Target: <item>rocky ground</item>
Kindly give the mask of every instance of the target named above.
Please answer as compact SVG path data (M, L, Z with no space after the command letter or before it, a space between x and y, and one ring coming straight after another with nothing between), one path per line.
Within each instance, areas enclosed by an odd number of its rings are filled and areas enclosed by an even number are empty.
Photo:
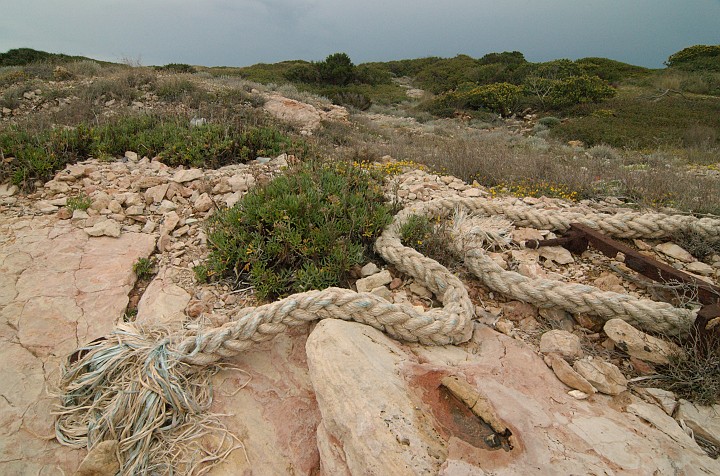
M472 340L460 346L430 347L396 342L372 328L355 323L326 321L294 330L231 360L213 379L215 394L213 409L244 445L208 473L214 475L259 474L720 474L720 463L707 455L720 445L720 407L697 407L662 390L636 386L673 352L673 344L643 334L620 321L600 322L590 316L572 315L560 310L544 310L494 294L458 267L478 308ZM74 474L87 453L57 444L53 424L54 389L63 359L77 347L111 331L115 323L130 320L145 324L212 326L228 321L239 308L254 303L251 288L197 284L192 270L208 252L203 222L219 206L232 206L253 186L270 180L294 159L286 156L213 170L172 168L129 151L120 162L90 160L70 166L33 194L25 196L9 185L0 186L0 327L3 342L0 398L0 473L5 474ZM529 250L516 247L492 256L500 265L528 276L591 284L603 289L649 297L656 291L618 262L591 250L578 257L558 247ZM485 197L489 193L455 178L410 169L388 186L388 196L407 204L442 197ZM407 302L427 308L438 304L430 292L383 263L368 263L355 285L358 291L371 291L395 302ZM720 256L701 262L675 244L637 241L634 246L713 283L719 276ZM133 266L141 258L152 258L154 277L138 289ZM514 241L552 237L550 232L518 227L512 230ZM527 199L524 203L544 210L570 207L559 199ZM588 211L617 211L619 204L611 202L572 205ZM76 205L77 196L89 197L87 211ZM105 474L108 468L93 473L88 462L80 474ZM290 105L316 115L300 103Z

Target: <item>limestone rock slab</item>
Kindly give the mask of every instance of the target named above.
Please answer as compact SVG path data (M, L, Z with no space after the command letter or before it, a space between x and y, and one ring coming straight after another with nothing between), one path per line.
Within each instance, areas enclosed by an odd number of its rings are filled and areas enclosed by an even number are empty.
M574 370L594 386L600 392L611 395L617 395L627 389L627 380L616 366L610 363L595 359L585 359L574 362Z
M683 420L687 426L691 428L694 433L703 437L716 446L720 446L720 404L709 406L703 406L697 405L685 400L680 400L675 417L678 420Z
M369 292L378 287L388 285L392 280L392 276L388 270L384 270L380 272L364 278L360 279L356 281L356 285L358 292Z
M182 322L185 318L185 310L191 298L190 294L176 284L167 276L164 274L155 277L148 286L138 304L136 322L140 325L156 325Z
M568 359L572 359L581 358L584 354L579 337L569 332L562 330L551 330L542 334L540 341L540 353L557 353Z
M0 359L7 364L0 369L0 435L0 474L74 474L86 452L61 446L54 439L54 418L52 411L57 400L47 392L57 383L60 362L79 345L108 333L124 313L135 278L131 266L141 257L147 257L153 248L155 239L150 235L126 233L117 238L104 237L90 238L84 231L54 217L18 218L11 227L2 227L4 240L0 240L0 275L7 285L0 294L0 337L4 343L0 350ZM0 227L7 218L0 214Z
M407 355L398 345L373 328L359 324L341 321L326 320L319 323L308 339L306 347L311 378L322 417L322 424L329 438L335 440L334 451L327 451L327 445L321 445L325 451L320 455L323 460L335 461L337 452L342 452L350 474L388 474L399 475L436 474L445 457L444 443L421 413L416 410L416 404L407 392L406 385L398 372ZM336 461L333 466L341 465Z
M654 248L658 251L670 257L678 260L684 262L689 263L695 261L695 258L687 251L678 245L674 243L670 242L666 242L658 245Z
M281 474L315 476L320 465L320 458L316 442L316 431L320 422L320 415L308 372L305 343L310 332L310 326L299 326L279 335L271 341L259 344L241 355L225 361L228 366L213 377L212 382L215 392L211 411L225 415L220 420L239 437L244 447L244 451L239 449L230 454L229 458L211 469L208 474L212 476L234 476L240 474L252 474L258 476L273 476ZM325 474L340 474L333 472Z
M682 351L678 346L672 343L656 338L636 329L631 325L621 319L612 319L607 321L603 328L608 337L613 341L618 348L624 351L629 355L648 362L660 364L668 364L670 356L677 355L681 355Z

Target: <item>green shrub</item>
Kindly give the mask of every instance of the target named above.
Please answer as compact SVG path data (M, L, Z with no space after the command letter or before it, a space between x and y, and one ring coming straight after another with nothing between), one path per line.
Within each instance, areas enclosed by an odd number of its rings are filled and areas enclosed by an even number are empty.
M558 65L558 69L549 76L531 75L526 78L523 84L525 94L536 97L544 107L556 108L591 102L596 103L614 96L616 91L599 77L584 74L578 75L566 75L569 71Z
M478 61L466 55L459 55L455 57L447 59L440 59L434 62L417 74L416 79L421 88L429 91L435 94L440 94L455 89L461 84L469 82L474 82L477 70L480 65Z
M283 152L303 154L305 143L295 142L277 130L269 127L252 127L241 131L233 126L213 123L192 127L187 120L180 118L163 119L157 116L144 115L118 118L104 125L94 126L82 124L74 128L47 130L37 133L24 130L17 126L0 133L0 152L4 158L12 156L13 160L0 162L0 181L10 178L16 185L30 187L35 180L47 181L55 171L88 156L101 157L120 156L129 149L150 157L157 156L166 163L174 166L215 167L247 161L259 156L278 155Z
M436 217L430 217L426 215L411 215L400 229L401 241L403 245L413 248L424 255L433 259L447 266L451 266L457 264L457 260L449 250L447 244L450 239L447 227L446 222Z
M133 272L135 273L138 280L142 280L148 278L152 275L153 263L152 259L141 257L133 265Z
M586 75L568 77L559 83L553 98L554 105L566 105L579 104L589 102L597 103L603 100L613 97L615 94L615 90L600 78Z
M265 186L253 189L231 209L220 210L209 221L208 242L211 250L205 270L199 270L199 274L212 278L228 276L249 281L261 299L282 297L293 293L347 284L349 269L365 261L375 239L391 219L389 206L385 203L379 179L368 172L345 163L317 163L304 164L297 170L277 178Z
M477 87L460 96L465 99L465 104L472 109L478 109L483 108L498 113L504 117L510 116L517 105L520 98L521 88L517 86L507 83L496 83Z
M507 52L508 51L500 53L490 53L485 55L477 61L482 65L494 64L517 65L521 65L527 63L526 59L522 53L517 51Z
M669 67L693 71L720 71L720 45L695 45L676 52L669 57L665 64Z
M297 63L286 69L283 74L284 78L292 82L340 86L345 86L353 83L375 85L390 83L390 74L385 70L376 66L368 65L356 67L346 53L335 53L328 56L324 61L315 63Z
M303 64L296 64L289 68L284 74L285 79L292 82L307 83L316 83L320 82L320 74L317 68L314 64L307 63Z
M89 209L92 204L92 199L85 194L83 193L76 196L66 198L67 200L66 207L72 212L75 210L81 210L85 211Z
M0 66L20 66L30 64L30 63L44 61L52 57L51 53L36 50L28 48L19 48L17 49L11 49L4 53L0 54Z
M538 120L538 123L549 128L551 128L561 123L561 120L555 117L551 116L547 116Z
M79 56L71 56L63 54L52 53L28 48L18 48L16 49L11 49L4 53L0 53L0 66L22 66L37 63L50 63L55 64L76 61L88 60L88 58Z
M197 72L196 68L188 64L176 63L172 63L162 66L158 66L154 68L159 71L164 71L174 73L188 73L192 74Z
M631 78L637 78L649 75L652 71L650 69L621 62L605 58L593 57L578 59L575 62L582 70L586 74L592 76L596 76L606 81L614 83Z
M350 58L346 53L335 53L328 56L323 62L317 63L317 68L322 82L335 85L346 85L355 79L355 67Z
M161 80L156 87L156 93L160 99L172 102L178 101L190 94L198 91L198 86L193 82L185 78L181 78L170 77Z
M372 104L372 102L365 94L348 91L341 91L328 97L333 101L333 103L354 108L363 111L369 109Z
M386 69L372 64L364 64L356 66L355 70L355 80L360 83L365 84L373 85L390 84L392 76Z

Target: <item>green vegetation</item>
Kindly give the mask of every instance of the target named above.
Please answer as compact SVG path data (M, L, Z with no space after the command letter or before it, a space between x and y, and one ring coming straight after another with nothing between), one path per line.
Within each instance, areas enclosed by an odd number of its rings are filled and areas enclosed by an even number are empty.
M588 104L579 106L571 110L571 117L563 123L553 127L551 135L564 140L581 140L587 145L606 144L622 148L655 148L659 146L694 146L717 147L720 143L720 113L720 98L669 95L656 100L650 97L643 97L636 94L624 94L599 104ZM596 112L610 110L612 114L596 114Z
M51 178L55 171L86 157L118 157L131 150L150 157L156 156L169 165L216 167L251 160L258 156L277 155L283 152L297 152L303 150L306 145L294 141L276 129L265 127L249 127L242 131L227 124L209 123L194 127L185 118L153 115L122 116L103 125L93 126L82 124L70 129L54 129L33 133L18 127L12 127L0 133L0 154L7 159L0 164L0 181L10 178L13 184L30 187L36 179L44 181Z
M155 67L156 70L161 71L179 74L188 73L193 73L197 72L196 68L190 65L182 63L171 63L163 66L159 66Z
M561 110L573 105L585 103L599 103L615 95L615 91L601 75L613 79L640 74L638 68L616 62L591 61L587 59L575 62L565 59L536 64L528 63L519 52L491 53L478 60L462 55L449 60L435 62L427 70L419 72L415 80L440 96L425 104L424 108L433 114L450 117L458 110L474 111L483 110L508 116L515 112L529 108L538 108L542 110Z
M720 45L696 45L684 49L670 56L666 62L668 67L692 71L715 71L720 72Z
M34 63L47 62L58 63L72 61L80 61L89 60L89 58L78 56L72 56L61 54L50 53L29 48L20 48L16 49L11 49L4 53L0 53L0 66L22 66Z
M496 83L488 85L479 86L464 94L463 98L466 106L472 109L478 109L483 108L498 113L504 117L509 116L515 109L520 99L521 89L517 86L507 83Z
M133 265L133 272L135 273L138 280L142 280L148 278L152 275L153 263L152 259L141 257Z
M160 80L156 87L156 93L158 97L166 101L177 102L193 94L198 92L199 88L195 83L188 79L183 77L173 77Z
M401 241L403 245L413 248L424 255L429 257L447 266L453 266L459 262L449 250L447 244L450 238L447 228L447 222L437 217L430 217L426 215L411 215L405 224L400 228Z
M591 57L576 60L575 62L585 74L598 77L611 83L616 83L622 81L642 78L651 74L651 70L646 68L625 63L605 58Z
M76 210L81 210L85 211L89 209L92 204L92 199L85 194L81 194L79 195L67 198L66 208L72 212Z
M390 209L384 200L379 177L364 169L345 163L309 162L261 187L254 189L232 208L219 211L212 217L209 224L208 241L211 251L207 262L203 268L196 269L196 274L200 279L230 277L236 281L245 280L250 282L261 299L282 297L293 293L347 284L349 270L367 259L375 239L391 219Z
M356 66L346 53L333 53L322 62L288 61L271 64L263 63L241 68L232 68L222 67L209 69L212 75L236 75L248 80L274 86L284 83L292 83L299 90L323 96L338 104L365 111L372 104L396 104L407 99L404 89L391 81L392 73L381 63L370 63Z

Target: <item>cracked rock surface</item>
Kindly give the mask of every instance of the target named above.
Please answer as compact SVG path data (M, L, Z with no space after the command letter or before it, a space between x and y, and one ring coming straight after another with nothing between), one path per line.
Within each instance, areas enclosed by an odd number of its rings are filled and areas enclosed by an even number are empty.
M127 307L128 295L136 279L131 267L138 258L148 256L156 243L153 236L139 233L126 233L118 238L103 237L92 238L68 222L45 216L4 217L0 225L0 334L3 343L0 360L6 364L0 370L0 418L3 436L0 440L0 474L46 474L73 473L82 457L82 452L62 447L54 440L54 419L51 414L55 400L49 395L57 381L60 363L78 346L110 332Z

